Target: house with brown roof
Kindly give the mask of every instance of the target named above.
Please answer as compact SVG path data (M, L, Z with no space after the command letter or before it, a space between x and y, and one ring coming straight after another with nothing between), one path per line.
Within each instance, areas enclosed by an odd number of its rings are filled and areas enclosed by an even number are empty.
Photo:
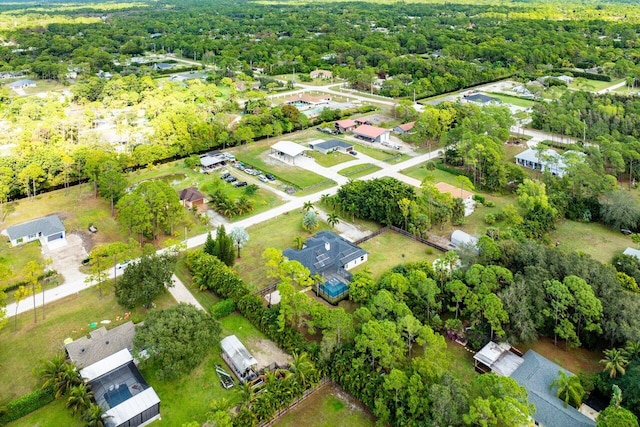
M415 125L415 121L414 121L396 126L393 130L397 133L400 134L410 134Z
M338 132L343 133L352 132L358 124L353 120L351 119L345 119L343 120L339 120L335 122L335 127Z
M313 95L306 93L302 93L290 97L285 100L285 104L293 105L299 108L309 108L322 105L327 105L331 100L331 96L327 94Z
M310 72L310 77L313 79L330 79L333 77L333 73L331 71L319 69L317 69Z
M444 182L440 182L434 185L440 193L446 193L451 194L452 197L462 199L465 206L465 216L469 216L474 212L475 206L475 202L473 199L474 194L459 187L454 186Z
M390 130L365 124L354 129L353 133L356 137L370 142L385 143L389 142L390 138Z
M204 195L195 188L190 187L184 189L180 191L180 200L183 206L184 206L188 209L200 209L204 206L205 202Z

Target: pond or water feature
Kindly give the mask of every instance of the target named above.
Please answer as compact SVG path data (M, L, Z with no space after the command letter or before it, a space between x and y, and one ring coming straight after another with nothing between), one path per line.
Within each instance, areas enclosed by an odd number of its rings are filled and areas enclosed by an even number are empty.
M157 178L158 179L170 185L175 185L181 182L187 178L187 175L183 173L175 173L173 174L165 175L161 177Z

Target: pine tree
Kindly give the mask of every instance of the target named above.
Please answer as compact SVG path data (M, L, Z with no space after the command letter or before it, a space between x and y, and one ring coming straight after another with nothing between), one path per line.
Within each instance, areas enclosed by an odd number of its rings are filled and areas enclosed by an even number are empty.
M216 244L212 237L210 232L209 232L206 239L203 250L206 253L210 255L215 255L215 248Z
M235 251L233 239L227 235L224 225L222 225L218 228L215 243L215 249L213 255L214 255L228 266L232 266L234 264L236 252Z

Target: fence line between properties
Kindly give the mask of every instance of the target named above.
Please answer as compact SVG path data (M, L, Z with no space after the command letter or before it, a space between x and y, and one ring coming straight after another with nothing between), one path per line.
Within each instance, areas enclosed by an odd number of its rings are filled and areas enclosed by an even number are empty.
M357 240L353 242L355 245L359 245L381 234L390 230L398 233L414 240L443 252L447 252L451 250L450 242L440 238L441 242L436 242L430 239L435 239L437 236L431 236L427 239L413 234L399 228L395 226L391 225L392 226L386 226L374 232L369 235Z
M332 382L329 378L325 377L318 384L312 388L304 391L301 397L297 398L292 402L285 408L277 411L273 418L268 421L263 422L258 425L258 427L268 427L273 425L277 421L284 415L296 407L310 396L316 392Z

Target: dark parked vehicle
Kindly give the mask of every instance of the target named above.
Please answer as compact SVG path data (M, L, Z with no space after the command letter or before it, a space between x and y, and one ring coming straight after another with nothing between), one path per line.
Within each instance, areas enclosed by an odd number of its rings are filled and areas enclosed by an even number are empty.
M225 180L232 175L230 173L226 173L222 175L221 174L220 179L221 179Z
M350 150L352 151L348 151L348 153L354 156L357 156L358 153L354 150Z
M273 175L269 173L265 174L265 176L268 180L273 181L277 180L275 179L277 178Z
M230 183L233 182L238 181L236 180L238 179L233 176L229 176L229 177L225 179L225 181Z
M248 185L249 184L245 181L238 181L233 184L236 187L243 187Z

